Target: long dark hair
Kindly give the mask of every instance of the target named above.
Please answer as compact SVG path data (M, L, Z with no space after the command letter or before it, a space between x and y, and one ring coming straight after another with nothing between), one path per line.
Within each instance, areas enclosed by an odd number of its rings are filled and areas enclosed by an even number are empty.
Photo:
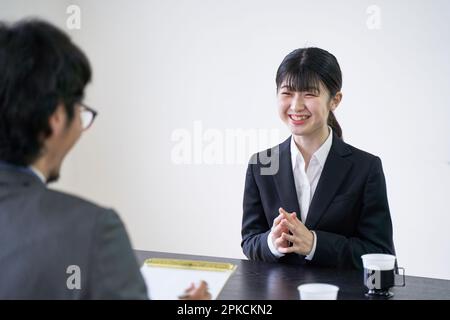
M277 92L283 83L291 90L296 91L315 91L319 92L320 82L329 90L330 97L334 97L342 88L342 74L337 60L334 55L325 50L314 47L295 49L284 58L277 71L276 78ZM333 112L330 110L327 122L338 137L342 139L342 130Z

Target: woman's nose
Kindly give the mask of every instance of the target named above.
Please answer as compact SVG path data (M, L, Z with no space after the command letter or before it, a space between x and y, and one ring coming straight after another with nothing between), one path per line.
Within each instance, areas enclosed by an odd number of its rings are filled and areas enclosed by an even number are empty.
M298 97L294 97L296 98L292 99L291 106L290 105L291 110L295 112L299 112L305 109L304 102L303 104L303 99L302 99Z

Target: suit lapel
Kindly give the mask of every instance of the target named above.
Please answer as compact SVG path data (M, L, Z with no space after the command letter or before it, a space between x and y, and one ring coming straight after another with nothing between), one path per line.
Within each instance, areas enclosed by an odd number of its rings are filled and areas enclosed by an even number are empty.
M331 148L326 161L316 189L312 200L309 209L305 225L309 229L314 229L317 225L321 217L334 197L349 171L352 165L351 161L350 161L344 157L351 154L351 151L345 143L334 134Z
M293 175L291 159L290 144L291 138L289 137L288 139L279 145L279 169L277 173L273 177L278 194L281 202L280 206L288 212L296 212L299 219L300 219L300 214L299 203L297 197Z

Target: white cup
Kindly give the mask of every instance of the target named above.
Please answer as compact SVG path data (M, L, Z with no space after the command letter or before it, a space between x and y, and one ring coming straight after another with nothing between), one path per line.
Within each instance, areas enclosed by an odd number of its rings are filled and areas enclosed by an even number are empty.
M366 254L361 256L363 262L364 272L364 285L368 288L367 297L376 297L391 298L394 294L389 289L393 287L405 287L405 279L404 268L400 267L395 267L396 258L394 255L386 254ZM395 276L397 271L395 269L403 270L403 279L402 284L396 284L396 280Z
M366 254L361 256L363 262L363 266L365 269L378 270L393 270L395 265L395 261L396 257L394 255L386 254Z
M337 298L339 287L330 284L320 283L308 283L310 284L305 284L298 286L299 295L301 300L336 300Z

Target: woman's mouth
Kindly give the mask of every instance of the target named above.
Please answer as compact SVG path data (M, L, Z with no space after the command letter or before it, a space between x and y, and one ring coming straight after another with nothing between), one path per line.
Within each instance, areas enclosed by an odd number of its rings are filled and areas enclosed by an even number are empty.
M289 118L290 118L292 123L295 125L301 125L305 123L311 116L309 115L299 115L289 114Z

